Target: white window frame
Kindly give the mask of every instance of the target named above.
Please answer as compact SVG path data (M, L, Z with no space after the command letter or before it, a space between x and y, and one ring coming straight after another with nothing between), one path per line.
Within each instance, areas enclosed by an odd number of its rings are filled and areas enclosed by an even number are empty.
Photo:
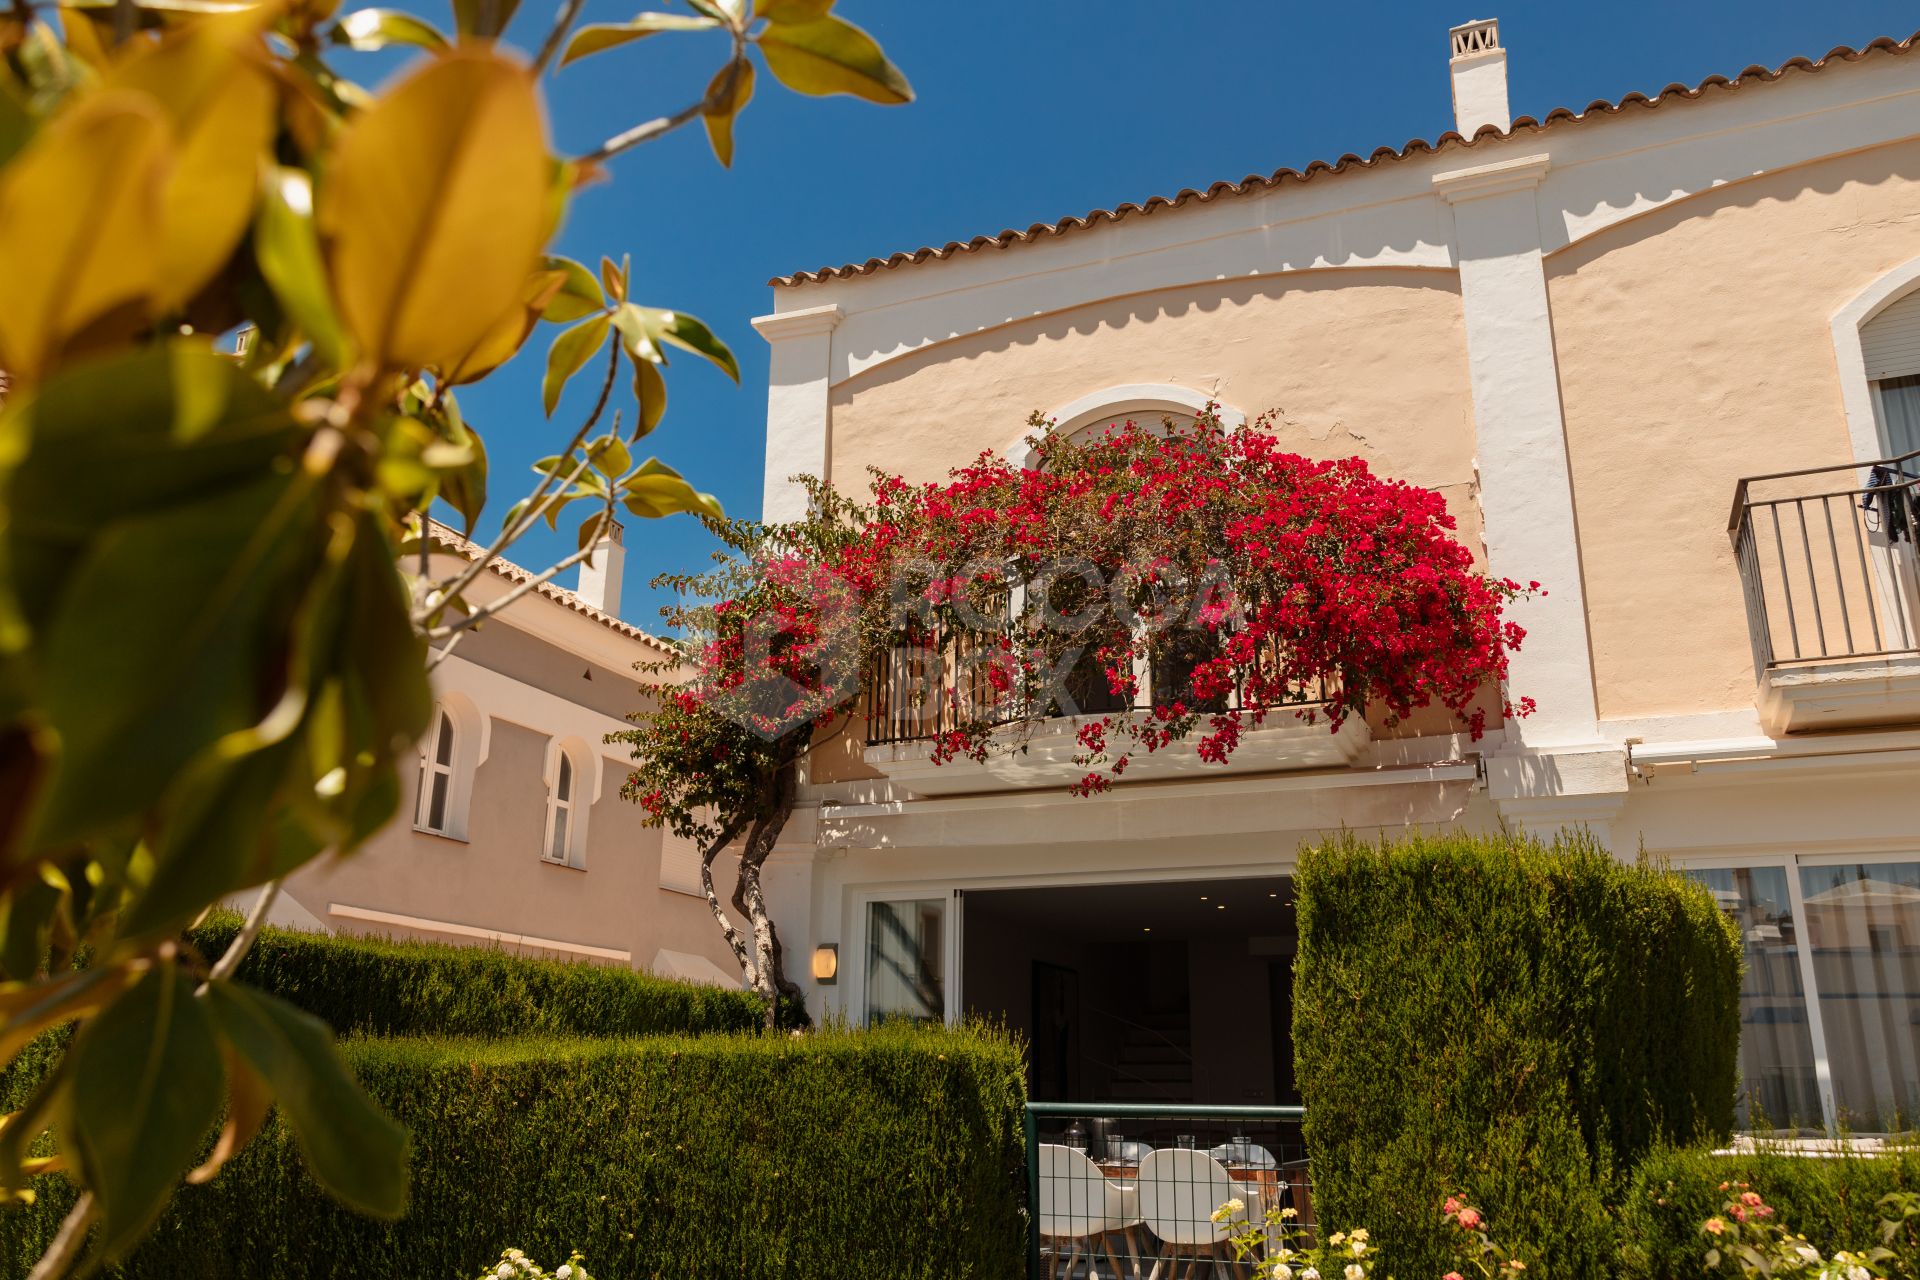
M942 952L943 966L943 1020L951 1026L961 1018L962 914L963 889L947 883L920 883L860 888L849 893L853 919L853 956L840 956L847 998L846 1011L864 1026L867 1022L867 973L871 904L882 902L938 900L944 901Z
M417 791L412 826L419 833L468 843L471 801L477 769L485 762L489 750L491 720L468 695L454 691L444 691L438 699L426 733L418 745ZM433 776L444 771L448 779L448 798L442 822L438 827L429 824ZM444 717L453 734L451 762L442 767L437 760L438 735Z
M591 809L600 797L600 771L598 755L580 738L549 739L543 779L546 785L545 818L539 857L544 863L585 871L587 866L587 837ZM561 857L553 856L554 828L563 811L567 820L565 847ZM569 794L564 801L558 796L562 760L570 772Z
M1807 931L1804 897L1799 871L1804 866L1904 863L1920 863L1920 847L1895 850L1862 850L1851 852L1821 850L1777 849L1743 855L1721 854L1709 857L1671 857L1670 865L1677 872L1770 867L1783 869L1796 931L1796 959L1800 970L1813 1055L1817 1088L1828 1133L1838 1136L1842 1133L1811 943Z

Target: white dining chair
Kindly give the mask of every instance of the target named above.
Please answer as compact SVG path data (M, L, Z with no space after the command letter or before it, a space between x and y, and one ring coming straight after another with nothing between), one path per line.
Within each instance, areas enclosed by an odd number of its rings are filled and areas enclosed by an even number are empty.
M1075 1264L1084 1258L1089 1280L1098 1280L1096 1248L1103 1253L1116 1280L1123 1275L1122 1263L1112 1249L1115 1234L1129 1234L1141 1224L1138 1189L1110 1181L1087 1155L1075 1148L1045 1143L1038 1150L1039 1230L1043 1240L1051 1244L1058 1260L1063 1244L1067 1251L1058 1274L1071 1278ZM1138 1249L1128 1250L1138 1272Z
M1181 1257L1188 1259L1185 1276L1192 1277L1203 1261L1210 1261L1213 1275L1224 1275L1229 1227L1212 1219L1214 1211L1235 1197L1245 1202L1244 1218L1257 1223L1265 1215L1262 1194L1256 1185L1235 1182L1223 1164L1206 1151L1186 1149L1155 1150L1142 1161L1138 1173L1139 1209L1149 1231L1167 1247L1148 1280L1160 1280L1163 1265L1170 1263L1169 1280L1178 1275Z

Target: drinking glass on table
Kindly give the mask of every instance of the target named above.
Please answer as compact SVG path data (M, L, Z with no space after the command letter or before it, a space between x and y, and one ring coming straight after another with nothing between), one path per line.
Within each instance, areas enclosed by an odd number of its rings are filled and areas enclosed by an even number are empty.
M1196 1148L1196 1136L1192 1134L1180 1134L1175 1136L1175 1145L1178 1149L1191 1150Z

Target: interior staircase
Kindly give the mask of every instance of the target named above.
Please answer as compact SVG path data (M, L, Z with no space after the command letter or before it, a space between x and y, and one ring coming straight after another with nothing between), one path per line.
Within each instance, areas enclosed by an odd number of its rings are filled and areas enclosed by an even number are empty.
M1191 1102L1193 1097L1193 1069L1190 1020L1187 1011L1142 1014L1135 1020L1121 1020L1121 1039L1113 1066L1113 1079L1103 1100L1117 1102Z

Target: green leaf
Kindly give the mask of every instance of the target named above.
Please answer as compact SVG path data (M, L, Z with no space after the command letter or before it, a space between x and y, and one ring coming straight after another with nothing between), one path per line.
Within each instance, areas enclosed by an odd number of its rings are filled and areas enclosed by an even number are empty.
M672 310L636 307L645 330L654 341L667 343L701 356L719 368L737 383L741 380L737 360L728 346L714 335L707 325L694 316Z
M74 1043L71 1094L64 1120L69 1146L99 1207L98 1245L109 1260L124 1256L164 1206L185 1170L192 1165L221 1108L223 1069L219 1049L203 1005L193 997L193 986L170 959L157 962L135 986L83 1026Z
M612 321L619 334L626 353L635 363L664 363L664 353L659 349L647 309L630 303L622 303L613 314Z
M566 384L605 342L611 321L605 314L596 314L560 334L550 348L542 390L546 416L551 417L557 406Z
M397 9L368 8L355 11L340 19L329 31L331 42L360 51L373 51L393 45L409 45L437 51L449 47L446 38L430 24L412 15Z
M450 415L448 426L448 439L466 448L470 455L467 462L441 475L440 497L456 510L463 519L463 536L471 537L487 498L488 461L483 439L460 421L456 412ZM442 403L451 407L451 393L447 394Z
M617 265L608 257L603 256L600 268L600 279L607 296L617 302L623 302L626 297L628 280L627 267L625 263Z
M652 457L618 486L622 496L622 504L629 513L639 518L658 518L682 512L690 512L724 520L724 511L713 495L696 491L671 467Z
M543 259L544 270L563 272L564 279L560 289L548 302L542 312L542 319L557 322L574 320L606 309L607 304L599 282L591 271L578 262L560 256L548 256Z
M624 24L595 24L580 27L569 40L561 60L562 66L584 57L662 32L704 30L719 28L725 24L717 18L653 12L644 12Z
M340 1059L327 1026L318 1019L283 1002L227 981L210 985L205 997L207 1008L229 1045L268 1082L282 1115L298 1143L310 1172L326 1191L360 1212L391 1219L404 1212L407 1196L409 1137L404 1129L383 1113L359 1086Z
M311 182L306 172L295 168L271 167L264 172L264 190L256 220L254 250L260 270L285 312L313 344L318 354L332 370L343 370L350 361L345 335L331 297L317 233L313 224Z
M25 103L16 95L10 80L0 80L0 167L4 165L27 144L35 129L35 119Z
M756 0L755 16L776 23L795 24L815 21L828 15L835 0Z
M757 41L774 76L794 91L816 96L844 93L884 105L904 104L913 100L913 91L903 74L889 62L877 43L861 29L830 14L810 22L773 24L760 34Z

